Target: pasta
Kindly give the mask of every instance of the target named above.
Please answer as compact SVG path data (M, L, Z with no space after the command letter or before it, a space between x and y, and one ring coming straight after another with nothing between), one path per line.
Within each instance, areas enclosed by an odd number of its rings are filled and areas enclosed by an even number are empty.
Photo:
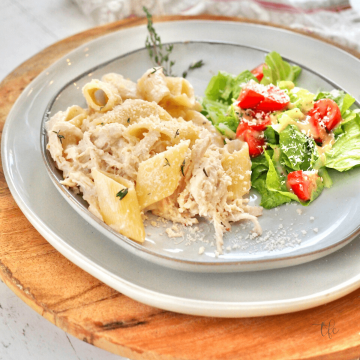
M150 69L135 83L115 73L104 75L101 80L92 80L83 87L83 92L88 108L84 109L76 105L55 114L46 124L49 141L47 147L58 168L63 171L63 185L82 193L83 197L89 204L89 211L121 234L141 243L146 239L142 217L148 212L185 225L197 224L197 216L205 217L214 224L217 252L222 253L224 232L231 229L231 222L244 219L253 221L255 233L262 233L256 217L261 215L261 208L248 206L248 200L242 196L249 192L251 167L247 144L235 139L224 146L224 139L200 112L202 106L196 101L192 85L183 78L166 77L161 68Z

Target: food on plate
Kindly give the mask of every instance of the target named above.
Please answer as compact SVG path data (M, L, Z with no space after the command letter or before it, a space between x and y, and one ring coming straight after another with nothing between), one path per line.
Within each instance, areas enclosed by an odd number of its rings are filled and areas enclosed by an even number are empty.
M269 209L294 200L306 206L316 199L324 189L333 186L328 170L347 171L360 164L360 119L359 110L352 107L356 99L340 90L320 91L316 94L296 85L296 81L301 72L300 67L286 62L275 51L267 55L264 63L250 71L246 70L236 76L221 71L210 80L202 100L203 113L223 135L229 139L238 139L247 142L252 163L251 186L261 194L261 206Z
M156 67L149 70L135 83L118 74L105 74L101 80L95 78L83 87L87 108L74 105L53 115L46 123L48 139L47 147L56 165L63 173L63 185L82 195L89 205L88 210L118 232L140 243L145 241L144 217L147 211L172 221L186 225L198 224L198 216L204 217L214 224L217 252L222 253L224 232L231 229L230 223L246 219L254 222L254 232L260 235L261 231L257 218L262 212L262 208L249 206L248 199L244 197L250 191L251 165L248 143L239 139L234 139L224 144L224 136L216 130L208 119L200 113L201 106L195 99L193 87L186 79L165 76L161 67Z

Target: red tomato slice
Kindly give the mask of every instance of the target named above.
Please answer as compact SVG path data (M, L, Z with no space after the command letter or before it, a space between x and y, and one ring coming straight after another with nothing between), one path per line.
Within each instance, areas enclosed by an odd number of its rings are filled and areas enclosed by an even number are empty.
M264 151L263 147L265 144L265 140L263 134L260 132L255 130L250 126L249 126L247 122L243 121L239 125L237 129L236 136L236 137L241 139L246 142L247 142L249 149L249 154L251 157L255 157L261 155Z
M338 125L342 121L341 112L337 104L333 100L329 99L320 99L314 103L314 109L310 110L309 115L313 118L318 120L319 124L325 126L328 131L330 131Z
M255 109L253 110L268 112L282 110L289 104L290 100L289 96L282 90L275 86L271 84L266 86L257 83L253 81L248 84L242 90L239 96L238 101L238 106L243 109Z
M246 122L249 127L253 130L258 131L262 131L266 130L267 126L271 124L271 119L268 113L261 111L260 112L251 110L247 110L248 117L249 116L251 116L251 119L249 120L245 118L242 119L242 122Z
M282 110L289 104L290 100L288 95L286 95L284 91L273 85L268 85L267 88L267 94L265 97L264 101L260 102L256 107L256 110L260 111L264 111L266 112Z
M247 131L244 136L244 140L246 141L249 147L249 154L251 157L255 157L261 155L264 151L265 140L262 134L262 138L260 134L257 135L253 132Z
M265 131L267 127L267 126L271 124L271 120L269 116L266 116L265 119L259 119L256 125L252 125L251 123L250 127L254 130L259 131Z
M246 88L241 91L238 100L239 101L238 106L242 108L243 109L251 109L257 106L260 102L264 100L264 96L261 94L249 88Z
M250 130L250 127L247 122L243 121L239 123L236 133L236 137L239 138L243 135L243 133Z
M319 176L316 174L307 174L301 170L295 171L288 174L287 179L288 184L296 195L297 195L300 200L305 201L310 200L312 192L316 189L316 178Z
M320 125L319 118L320 114L314 109L313 109L308 112L307 120L311 126L311 134L315 141L319 143L322 143L323 139L326 135L326 130Z
M261 81L264 75L263 73L263 69L264 67L267 68L267 66L264 62L263 64L261 64L252 70L251 71L252 74L257 78L259 82Z

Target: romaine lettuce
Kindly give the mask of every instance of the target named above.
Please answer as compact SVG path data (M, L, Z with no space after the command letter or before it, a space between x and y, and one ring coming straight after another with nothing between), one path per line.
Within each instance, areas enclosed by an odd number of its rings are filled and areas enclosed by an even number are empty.
M356 116L353 120L349 121L341 126L342 126L344 132L338 136L335 143L332 147L331 150L326 153L326 161L325 166L328 168L332 168L337 170L341 172L349 170L354 167L360 165L360 117L357 113Z
M267 156L263 155L259 156L253 159L252 160L252 174L251 176L252 188L257 190L261 196L261 201L260 205L267 209L270 209L291 201L291 199L277 192L271 191L268 188L266 182L267 176L269 169L269 163L267 159L272 157L273 150L266 150Z
M267 85L272 83L272 84L276 85L278 81L290 81L295 82L301 72L301 68L295 65L293 66L288 63L289 62L284 61L278 53L273 51L266 56L265 61L267 67L263 67L263 72L264 76L262 80L261 79L261 84Z
M296 126L292 125L288 125L280 134L279 142L281 151L284 156L282 158L286 166L293 171L301 170L306 171L312 169L312 164L316 161L317 155L316 147L314 141L298 130Z
M258 81L255 77L250 71L246 70L237 76L221 71L216 75L212 77L205 91L205 95L207 99L220 102L226 104L230 105L234 99L237 99L241 91L241 85L248 82L251 80Z

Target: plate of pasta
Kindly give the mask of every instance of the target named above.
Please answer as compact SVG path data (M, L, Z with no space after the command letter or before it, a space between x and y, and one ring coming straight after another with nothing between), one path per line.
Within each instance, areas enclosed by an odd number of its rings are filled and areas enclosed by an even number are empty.
M190 53L193 59L203 58L204 66L186 78L178 76L166 76L162 67L153 67L145 48L128 53L104 64L100 64L73 79L56 94L46 110L43 122L42 150L46 165L54 184L78 213L104 234L121 246L143 258L167 266L190 271L245 271L294 265L323 256L345 245L354 237L357 225L348 216L329 233L329 224L337 223L336 212L323 216L320 209L342 195L344 185L330 189L330 195L323 197L305 211L295 203L271 210L264 210L259 204L259 196L251 188L251 162L247 143L238 139L230 140L218 131L204 115L196 94L202 95L209 78L220 70L217 64L222 63L222 70L235 73L263 61L266 51L247 46L203 41L172 44L175 57L185 63ZM329 90L336 85L305 67L300 81L306 88ZM348 213L347 196L336 205ZM244 60L242 65L230 64L233 57ZM209 53L221 54L221 59L208 57ZM354 191L354 184L346 189ZM357 181L354 175L350 181Z

